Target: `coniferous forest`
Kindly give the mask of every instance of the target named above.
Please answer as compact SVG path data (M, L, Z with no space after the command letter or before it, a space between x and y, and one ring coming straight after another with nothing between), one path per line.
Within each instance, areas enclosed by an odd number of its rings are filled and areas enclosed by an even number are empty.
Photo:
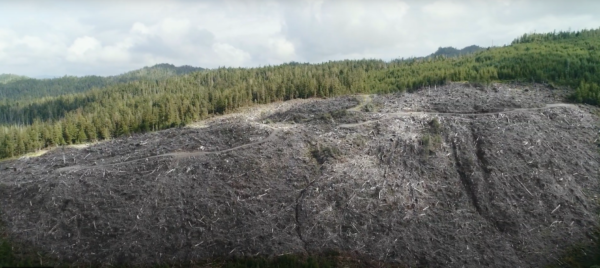
M317 64L292 63L254 68L222 68L209 70L187 66L180 67L164 64L112 77L66 77L42 80L22 78L12 78L0 84L0 158L9 158L49 147L103 140L135 133L153 131L180 126L217 114L223 114L241 107L299 98L328 97L360 93L385 93L411 91L427 86L440 85L453 81L468 81L482 83L509 81L536 82L572 88L571 101L596 105L600 104L600 29L574 32L556 32L544 34L526 34L514 40L510 46L488 48L474 53L457 57L438 56L423 58L399 59L388 62L373 59L336 61Z

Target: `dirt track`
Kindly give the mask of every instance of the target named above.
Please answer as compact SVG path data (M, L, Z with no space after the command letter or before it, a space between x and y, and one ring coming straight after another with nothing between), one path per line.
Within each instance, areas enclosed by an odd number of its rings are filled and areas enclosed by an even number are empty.
M165 262L187 263L217 256L247 256L328 251L351 252L389 263L431 267L538 267L550 263L570 245L589 240L589 234L597 224L600 160L597 152L598 120L596 107L561 103L565 93L538 85L500 85L484 88L461 84L450 85L408 94L295 101L271 105L273 110L262 108L207 121L206 127L174 129L103 142L81 149L69 148L53 150L42 156L0 163L0 216L12 238L42 249L67 262L77 264L133 264L146 265Z
M68 166L56 169L55 172L66 172L76 170L95 168L104 168L112 166L132 164L139 161L147 161L151 159L165 157L171 157L175 159L190 157L196 157L209 155L214 154L220 154L249 147L273 140L278 129L274 129L268 137L264 139L259 141L237 146L232 148L222 150L205 152L207 151L178 152L174 152L155 155L143 158L110 164L103 164L92 166L88 166L78 165Z

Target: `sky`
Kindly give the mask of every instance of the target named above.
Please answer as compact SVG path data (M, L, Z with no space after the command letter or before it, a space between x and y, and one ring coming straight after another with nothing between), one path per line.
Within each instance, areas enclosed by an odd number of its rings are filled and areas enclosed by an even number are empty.
M160 63L210 68L227 67L255 67L280 64L292 61L316 63L344 59L391 59L423 56L433 53L440 47L451 46L461 48L471 45L487 46L509 44L513 39L526 33L600 28L600 1L574 0L569 1L551 0L420 0L373 0L369 1L315 0L233 0L217 1L167 0L125 1L111 0L59 0L53 1L31 0L8 0L0 2L0 73L9 73L41 78L69 75L114 75Z

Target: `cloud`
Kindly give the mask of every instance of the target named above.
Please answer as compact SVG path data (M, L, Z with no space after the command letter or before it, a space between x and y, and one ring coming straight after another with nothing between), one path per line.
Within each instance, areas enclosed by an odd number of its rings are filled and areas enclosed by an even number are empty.
M295 48L293 43L282 37L276 38L270 38L268 44L271 51L276 55L273 56L281 61L293 61L296 57Z
M67 50L66 60L71 62L91 64L96 64L100 62L117 63L121 63L129 61L130 57L130 53L128 50L132 44L127 40L111 45L103 46L100 41L93 37L85 36L76 39L73 43Z
M316 1L312 2L299 3L285 7L285 27L282 32L295 46L300 57L308 61L322 61L337 57L354 53L368 53L384 49L393 49L396 44L401 41L406 34L406 29L411 26L405 20L405 15L411 10L407 3L400 1L377 1L373 2L359 1Z
M426 0L422 1L410 0L339 1L333 0L254 0L200 1L178 0L166 1L152 0L142 3L135 1L114 1L109 4L99 1L58 1L45 4L26 0L6 2L0 12L0 73L14 73L33 76L64 75L113 75L163 62L213 68L221 66L249 67L293 61L308 62L319 62L342 59L379 58L386 60L398 57L421 56L431 53L441 46L463 47L474 44L485 46L506 44L524 33L600 27L600 18L595 14L600 8L600 1L583 0L572 3L555 0Z
M250 54L229 44L225 43L215 43L212 48L218 57L217 62L227 62L229 66L237 67L244 66L246 61L250 60L251 58Z
M102 49L101 43L96 39L88 36L83 36L85 37L78 38L74 41L72 45L68 49L67 60L76 62L79 61L94 61L96 57L95 53Z
M151 34L151 30L145 25L144 24L139 22L135 22L132 27L130 31L131 33L136 34L145 35L149 35Z
M430 4L425 5L422 9L423 13L430 19L439 19L444 20L455 19L463 15L467 12L467 8L460 3L453 2L449 1L437 1Z

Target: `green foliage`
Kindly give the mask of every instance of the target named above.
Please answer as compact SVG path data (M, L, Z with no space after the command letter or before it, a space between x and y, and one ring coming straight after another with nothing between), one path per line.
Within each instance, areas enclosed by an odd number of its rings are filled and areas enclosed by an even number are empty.
M341 110L337 110L333 111L330 113L332 118L337 119L339 119L345 117L348 113L346 109L339 109Z
M0 84L4 84L20 80L28 79L28 77L11 74L0 74Z
M141 69L125 73L117 76L110 77L108 78L120 83L138 80L148 79L153 80L163 80L173 76L176 76L188 74L194 72L205 70L204 68L195 67L187 65L185 65L178 67L171 64L162 63L149 67L145 67Z
M578 244L571 247L560 258L557 264L550 265L551 268L558 267L583 268L589 268L600 267L600 229L597 229L593 235L593 241L591 242Z
M435 118L428 122L428 128L427 132L422 135L420 143L421 143L422 149L421 151L422 155L426 157L430 155L435 154L435 149L442 144L442 140L441 133L442 128L437 118Z
M10 245L6 240L2 239L2 241L0 241L0 267L12 266L14 261L14 257L12 253L12 249Z
M600 37L600 29L593 29L589 30L585 29L585 30L573 32L569 31L561 31L557 33L556 31L549 33L541 33L525 34L517 39L513 40L512 44L518 44L539 42L543 42L560 40L580 38Z
M19 244L13 243L8 237L4 231L4 226L0 224L0 268L5 267L45 267L52 266L56 261L48 257L44 254L37 252L31 248L26 248Z
M36 79L30 78L17 80L4 84L0 84L0 99L12 102L13 101L19 101L23 102L27 100L31 100L46 97L83 92L93 88L103 87L113 83L115 83L109 79L98 76L89 76L83 77L63 76L65 77L50 79Z
M317 143L316 147L312 148L310 151L311 156L320 164L323 164L330 159L335 159L341 154L340 150L336 147L330 146L323 146Z
M347 115L347 110L345 109L339 109L341 110L337 110L327 113L320 114L316 116L316 119L319 119L328 122L334 122L335 119L339 119ZM296 120L300 118L295 118L294 122L298 123L299 122L303 122L308 120L310 119L303 118L299 120Z
M441 126L438 119L437 118L433 118L428 124L430 128L430 132L433 134L440 134L441 132Z
M335 260L329 257L320 256L303 258L292 255L283 255L271 259L258 257L254 258L241 258L227 261L220 267L227 268L285 268L322 268L337 267Z
M89 76L81 77L67 76L51 79L35 79L17 75L5 74L0 74L0 100L20 101L26 104L33 100L50 97L85 92L96 88L100 88L120 83L143 80L151 81L164 80L170 77L181 75L204 70L203 68L188 66L187 65L178 67L170 64L158 64L151 67L147 67L116 76L103 77L97 76Z
M442 142L442 139L440 135L435 135L428 133L421 135L421 139L420 142L422 147L421 152L422 156L427 157L427 156L435 154L435 152L436 148L440 146Z
M361 135L358 135L351 137L350 140L353 146L362 147L363 147L368 144L367 143L368 141L366 137Z
M600 85L594 82L586 82L585 80L581 80L580 84L576 89L574 94L571 97L572 100L576 102L585 103L595 105L600 105Z
M372 102L368 102L370 103L367 103L363 106L361 110L364 112L374 112L375 110L375 106Z

